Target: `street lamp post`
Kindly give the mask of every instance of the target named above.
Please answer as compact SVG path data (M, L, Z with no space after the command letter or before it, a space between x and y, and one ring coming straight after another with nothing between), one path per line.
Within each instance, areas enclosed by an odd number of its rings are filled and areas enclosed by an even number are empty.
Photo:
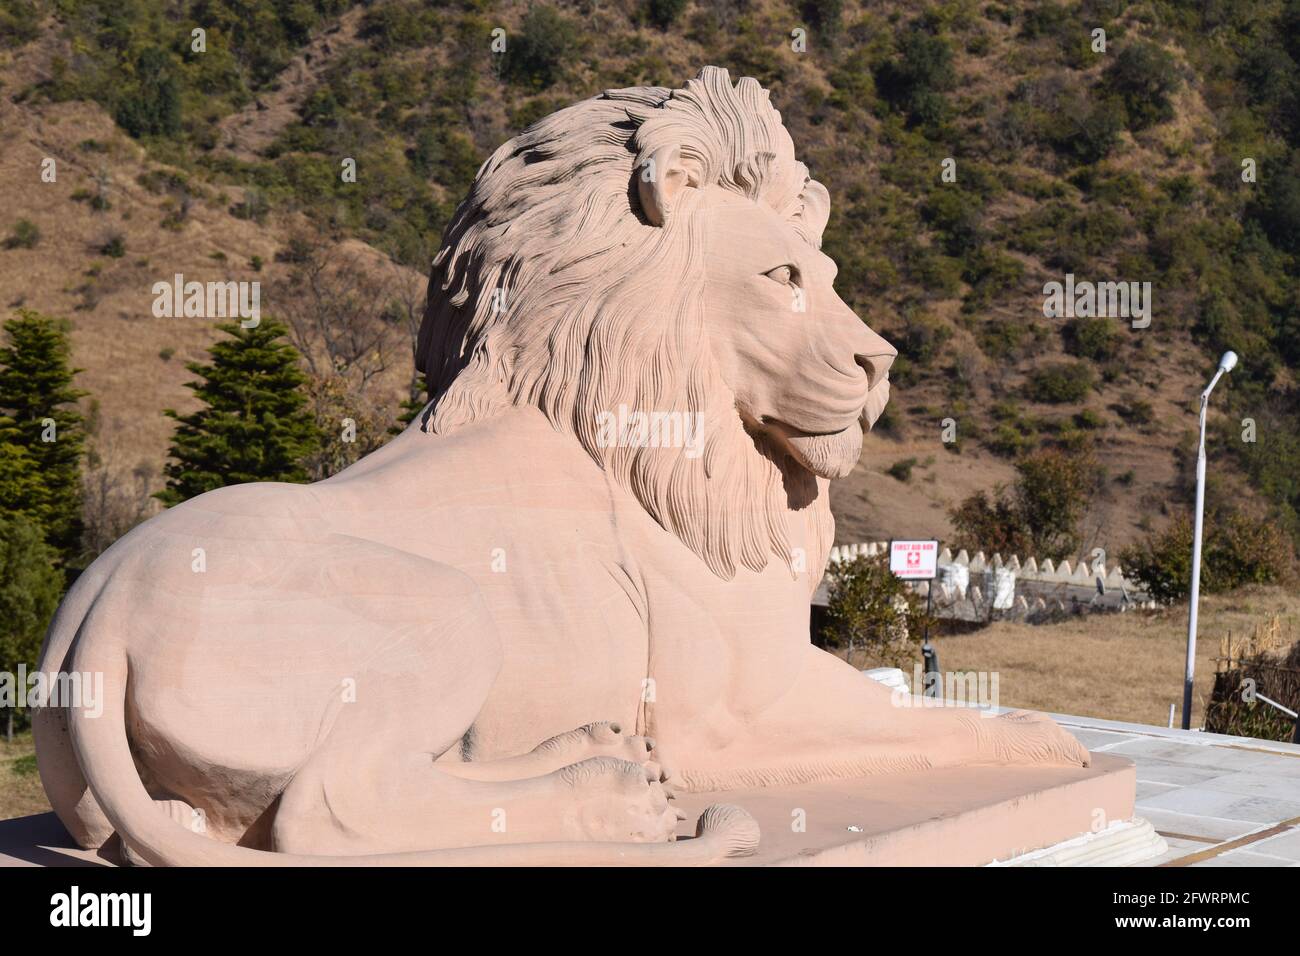
M1182 729L1190 729L1198 613L1206 463L1205 444L1206 422L1209 396L1221 376L1234 368L1239 358L1234 351L1224 352L1213 378L1201 395L1199 422L1199 444L1196 471L1197 479L1190 593L1189 617L1182 712Z

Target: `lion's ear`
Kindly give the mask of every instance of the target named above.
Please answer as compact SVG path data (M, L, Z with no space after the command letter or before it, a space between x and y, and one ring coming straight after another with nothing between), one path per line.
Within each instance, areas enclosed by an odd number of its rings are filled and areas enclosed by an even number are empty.
M643 211L648 221L657 226L663 226L668 220L674 200L683 188L698 186L698 175L682 161L680 148L676 145L660 147L641 162L636 172L638 179L638 193Z
M812 245L820 249L822 236L830 214L830 198L825 186L814 180L808 180L800 196L802 206L794 218L796 227Z

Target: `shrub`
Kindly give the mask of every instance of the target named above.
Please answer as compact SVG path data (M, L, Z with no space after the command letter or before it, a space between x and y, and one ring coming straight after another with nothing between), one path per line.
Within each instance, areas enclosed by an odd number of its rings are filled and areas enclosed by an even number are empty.
M1205 551L1204 561L1213 569L1213 590L1230 590L1248 583L1273 583L1289 577L1293 556L1293 551L1278 524L1241 513L1216 518Z
M977 196L952 187L942 187L934 189L926 200L922 209L923 216L939 234L948 253L960 257L977 249L984 241L981 223L983 216L982 204Z
M108 256L112 258L120 258L124 256L126 251L126 246L124 237L120 234L113 234L100 246L99 250L100 254Z
M948 513L956 534L956 543L963 547L984 549L1005 554L1024 554L1030 551L1029 538L1021 523L1013 501L1000 488L991 495L982 491L968 497Z
M1106 424L1105 418L1098 412L1092 409L1085 409L1074 416L1074 423L1079 429L1086 430L1096 430L1104 428Z
M1051 448L1024 455L1016 465L1018 475L1013 488L997 487L993 493L979 492L970 496L949 512L959 546L1011 553L1032 553L1040 556L1057 557L1073 551L1078 545L1078 526L1086 510L1088 496L1096 484L1096 465L1091 453Z
M1131 129L1139 131L1155 124L1167 121L1173 117L1173 108L1170 97L1182 84L1174 57L1161 47L1149 42L1137 42L1125 47L1103 73L1102 82L1105 88L1118 96L1124 105Z
M801 15L812 27L827 36L834 36L840 31L842 23L844 0L804 0L800 5Z
M963 302L963 311L974 312L999 297L1014 291L1021 285L1024 274L1024 265L1020 260L985 245L976 248L966 260L966 267L963 276L971 286L971 290Z
M978 346L988 356L998 359L1006 359L1014 357L1018 352L1028 332L1027 328L1022 322L994 319L980 325L977 329L975 335Z
M653 24L661 29L666 29L672 25L682 13L687 5L688 0L645 0L644 7L645 16Z
M1069 354L1099 362L1105 362L1115 357L1119 344L1119 334L1112 320L1108 318L1075 318L1068 321L1062 331L1065 349Z
M917 463L917 459L913 457L897 461L887 469L887 474L899 481L905 483L910 481L913 469Z
M943 37L933 35L916 22L902 33L898 41L899 56L880 65L875 76L877 89L892 106L908 115L912 122L928 124L941 122L947 116L948 106L943 94L956 84L956 75L952 65L952 51Z
M1110 409L1116 412L1123 421L1129 424L1141 426L1149 424L1154 421L1155 416L1153 404L1145 399L1126 396L1124 402L1112 404Z
M166 52L156 47L145 47L136 58L135 79L129 86L118 107L115 118L119 125L135 138L147 135L175 135L181 131L181 100L180 85L174 74L172 61Z
M872 663L882 666L906 666L914 660L924 612L917 595L889 570L887 553L869 557L860 555L852 561L831 564L828 568L829 590L827 621L823 634L829 646L845 648L849 653L855 648L865 648Z
M1016 510L1036 552L1042 554L1063 554L1074 551L1078 544L1077 527L1087 509L1087 498L1096 485L1096 463L1090 453L1048 448L1025 456L1016 465L1018 476L1015 486Z
M1291 167L1278 169L1269 188L1261 191L1258 201L1252 204L1249 211L1253 218L1258 221L1273 244L1286 251L1300 254L1300 160Z
M40 242L41 234L37 226L26 219L20 219L15 223L12 234L4 240L5 249L20 248L33 249Z
M374 6L366 11L362 19L359 35L370 40L375 48L384 51L390 51L426 45L435 39L433 26L426 18L419 3L388 2Z
M1053 110L1043 116L1040 136L1063 156L1085 164L1093 164L1103 159L1110 153L1125 125L1124 109L1120 101L1114 98L1078 91L1061 99Z
M1052 364L1033 371L1025 387L1025 394L1032 400L1051 404L1072 403L1082 401L1093 387L1095 377L1090 367L1082 362Z
M997 455L1008 458L1014 458L1032 448L1036 441L1032 431L1028 433L1015 423L1011 422L1003 422L998 424L986 442L987 447Z
M951 337L953 333L952 329L942 320L921 312L908 313L899 345L899 352L917 366L925 367L931 364Z
M0 9L0 47L12 48L20 46L41 35L41 27L42 11L33 0L9 0Z
M564 74L563 64L566 59L572 57L578 45L579 35L574 23L549 6L537 6L529 10L522 20L519 34L507 48L502 70L507 79L517 84L542 89L550 86Z
M1289 578L1293 553L1287 539L1277 524L1237 513L1207 517L1203 533L1201 588L1206 594L1227 591L1248 583L1270 583ZM1191 515L1179 512L1164 530L1148 535L1145 540L1123 552L1121 558L1126 574L1160 604L1170 604L1187 598L1190 592L1191 562L1194 527Z
M245 189L243 201L236 203L229 207L230 214L238 219L254 221L259 223L263 222L270 208L268 200L261 191L251 187Z

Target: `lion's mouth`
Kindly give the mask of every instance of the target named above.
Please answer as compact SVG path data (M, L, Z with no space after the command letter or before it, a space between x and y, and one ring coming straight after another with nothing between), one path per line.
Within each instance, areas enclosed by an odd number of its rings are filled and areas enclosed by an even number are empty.
M860 458L864 435L878 420L889 400L889 382L887 376L870 390L858 419L839 431L827 433L810 433L778 420L770 419L765 423L767 432L774 435L796 461L813 474L826 479L837 479L845 477L852 471Z

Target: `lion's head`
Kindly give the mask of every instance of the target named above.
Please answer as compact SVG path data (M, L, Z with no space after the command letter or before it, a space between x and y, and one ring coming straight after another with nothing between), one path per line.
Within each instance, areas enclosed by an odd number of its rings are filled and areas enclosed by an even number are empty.
M655 519L727 579L742 565L758 572L774 556L796 570L788 521L806 519L816 563L825 559L833 530L824 484L851 471L860 454L863 434L885 407L893 348L864 324L834 293L835 264L819 250L830 197L795 158L793 144L766 92L753 78L732 84L725 70L709 67L683 89L635 88L611 91L555 113L501 146L486 162L447 229L433 268L417 357L433 398L423 420L426 432L444 433L520 404L535 406L629 490ZM621 431L612 442L607 424L616 415L686 415L701 428L701 443L646 441L646 432Z

